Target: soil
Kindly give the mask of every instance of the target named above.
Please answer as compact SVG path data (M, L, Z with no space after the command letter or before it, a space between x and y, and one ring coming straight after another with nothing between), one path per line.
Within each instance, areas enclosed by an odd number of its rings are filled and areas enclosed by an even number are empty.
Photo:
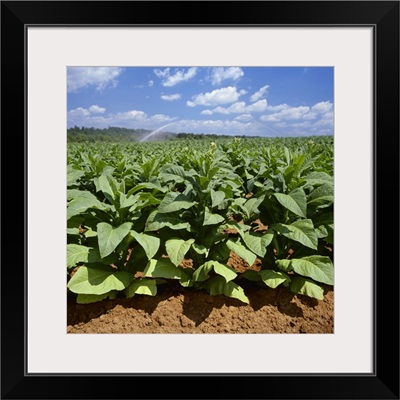
M67 332L72 334L117 333L163 333L182 334L199 333L217 334L248 333L252 334L261 333L334 333L334 292L331 286L324 286L324 300L318 300L301 295L293 295L287 288L279 286L275 289L257 286L251 281L240 283L251 303L247 305L238 300L221 295L210 296L206 291L193 291L189 288L184 288L179 285L159 285L157 296L137 295L129 299L120 298L89 304L76 304L74 298L69 298L67 305Z

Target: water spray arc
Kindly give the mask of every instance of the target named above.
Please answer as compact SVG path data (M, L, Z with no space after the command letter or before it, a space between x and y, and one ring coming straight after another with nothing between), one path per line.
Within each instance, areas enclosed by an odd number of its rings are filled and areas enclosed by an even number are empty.
M144 142L154 135L159 132L163 129L170 125L174 124L176 122L171 122L173 123L169 123L161 127L156 130L152 131L152 132L141 139L140 142Z

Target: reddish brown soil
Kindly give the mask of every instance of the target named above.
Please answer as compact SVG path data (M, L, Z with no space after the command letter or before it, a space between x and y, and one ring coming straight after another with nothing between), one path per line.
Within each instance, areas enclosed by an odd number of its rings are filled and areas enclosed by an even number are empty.
M100 302L86 305L75 304L71 298L68 302L67 317L67 333L181 333L185 334L194 333L305 333L334 333L334 293L332 287L326 287L324 300L319 301L302 295L293 295L284 286L273 289L258 287L250 282L242 285L250 301L249 305L222 295L212 296L204 291L195 291L178 286L160 285L156 296L137 295L130 299L104 300Z

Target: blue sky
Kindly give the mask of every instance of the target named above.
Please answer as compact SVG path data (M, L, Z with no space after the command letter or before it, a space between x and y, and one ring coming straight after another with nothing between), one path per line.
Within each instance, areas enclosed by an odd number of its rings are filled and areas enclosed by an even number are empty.
M273 137L282 136L333 135L333 99L334 89L333 67L194 67L156 66L158 67L68 67L67 76L67 126L106 128L110 126L154 130L164 127L165 131L194 133L259 136Z

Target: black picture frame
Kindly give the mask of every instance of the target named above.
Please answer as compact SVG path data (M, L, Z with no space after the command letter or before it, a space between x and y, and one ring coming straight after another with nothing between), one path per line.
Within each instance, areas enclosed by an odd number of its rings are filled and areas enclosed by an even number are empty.
M201 399L399 399L399 263L398 234L399 212L399 1L180 1L176 2L102 1L1 1L1 86L2 194L3 228L1 262L1 398L6 399ZM27 264L27 219L26 144L27 132L26 71L26 28L33 25L54 26L88 25L108 26L112 25L175 26L192 25L241 27L246 25L275 26L371 26L374 30L374 213L374 296L373 303L374 323L374 371L370 374L177 374L110 375L105 374L39 375L26 373L26 301L27 285L25 277ZM45 236L51 228L51 216L43 216L43 227L38 227L38 233ZM44 145L43 156L49 150ZM171 16L171 6L175 11Z

